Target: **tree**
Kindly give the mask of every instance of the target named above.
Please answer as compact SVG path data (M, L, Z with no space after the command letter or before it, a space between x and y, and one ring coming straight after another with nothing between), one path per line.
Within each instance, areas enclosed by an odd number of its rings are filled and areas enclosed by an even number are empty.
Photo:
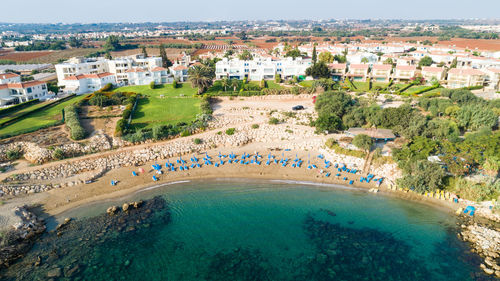
M189 80L191 83L193 87L197 87L198 89L198 94L205 92L208 87L212 85L213 81L214 76L215 78L215 73L213 69L205 66L195 66L191 68L190 68L188 72L189 72Z
M357 147L366 151L369 151L371 148L373 144L373 139L369 136L365 134L357 134L353 139L352 143Z
M253 55L247 50L245 50L241 52L238 56L239 59L241 60L248 61L253 59Z
M147 47L143 45L142 48L142 53L145 58L149 57L148 56L146 48Z
M490 128L490 129L496 126L498 121L498 116L489 108L482 106L478 104L472 105L466 105L460 108L456 115L457 120L460 127L467 129L473 130L477 130L483 127Z
M450 69L458 67L457 66L458 62L457 57L455 57L450 65Z
M433 62L432 58L428 56L424 56L419 62L419 66L421 67L426 66L431 66Z
M233 87L233 91L235 91L236 92L238 87L240 86L240 81L237 79L231 79L231 83L229 84Z
M394 63L392 58L387 58L383 63L383 64L387 64L392 65Z
M221 85L224 89L224 91L227 91L227 87L228 87L230 83L229 84L229 79L227 78L223 78L221 81Z
M483 165L483 169L491 176L496 177L498 174L500 170L500 156L493 156L488 158L487 158Z
M160 56L162 59L162 66L165 68L167 68L173 65L171 61L168 59L165 48L164 44L160 44L159 50Z
M103 47L105 50L110 51L114 51L120 49L121 47L118 36L114 35L110 35L106 40L106 42Z
M112 57L109 51L106 51L105 56L104 55L105 59L111 60L112 58Z
M247 40L248 38L248 37L245 31L242 31L242 32L238 34L238 37L242 40Z
M291 57L295 59L295 58L300 57L302 56L301 52L297 49L299 48L296 48L286 52L285 57Z
M78 48L82 47L83 43L82 40L72 36L72 37L69 38L69 45L74 48Z
M339 63L346 63L347 59L345 55L335 55L334 58L334 60L338 62Z
M331 114L324 114L320 116L319 116L317 120L313 123L316 127L316 131L319 133L320 132L326 131L333 132L342 129L342 124L341 120L338 116Z
M277 84L281 83L281 75L280 74L276 74L275 77L275 83L279 83Z
M444 170L440 166L439 164L433 163L426 160L418 160L420 161L413 162L409 165L409 169L405 171L403 177L397 180L398 186L402 188L408 188L417 192L423 193L430 191L432 192L442 187L443 185L443 180L445 176Z
M334 56L329 52L321 52L318 57L320 62L322 62L326 64L328 63L332 63L334 60Z
M314 77L315 79L318 78L330 78L331 76L330 70L324 62L320 62L315 64L306 69L306 75Z
M313 47L312 56L312 63L315 64L316 64L317 60L317 55L316 46Z
M363 57L361 60L361 63L365 63L363 64L369 63L369 59L367 57Z

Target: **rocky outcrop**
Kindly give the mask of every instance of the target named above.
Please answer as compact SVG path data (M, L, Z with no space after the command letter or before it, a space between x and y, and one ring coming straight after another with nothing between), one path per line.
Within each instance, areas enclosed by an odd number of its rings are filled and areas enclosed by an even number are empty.
M481 226L477 224L466 226L461 233L461 238L465 241L467 241L471 243L474 250L476 252L482 257L484 258L484 263L480 265L484 272L491 275L494 275L500 279L500 231Z
M39 219L25 207L17 207L14 211L16 215L20 217L20 222L13 225L11 229L7 231L1 236L0 257L0 267L8 267L13 262L27 253L31 248L34 242L46 229L44 222Z

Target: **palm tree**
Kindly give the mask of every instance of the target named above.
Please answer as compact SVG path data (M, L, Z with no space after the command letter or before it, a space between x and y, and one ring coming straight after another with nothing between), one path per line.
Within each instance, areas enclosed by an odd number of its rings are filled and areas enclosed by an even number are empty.
M229 82L228 78L223 78L221 81L221 85L224 89L224 91L226 91L228 86L229 86L230 83Z
M193 87L197 87L198 89L198 94L199 94L203 93L206 89L212 85L213 79L215 75L215 73L213 69L209 67L203 66L195 66L190 69L189 70L189 80L191 83Z
M238 79L232 79L231 81L231 85L233 88L236 93L237 86L238 88L240 84Z

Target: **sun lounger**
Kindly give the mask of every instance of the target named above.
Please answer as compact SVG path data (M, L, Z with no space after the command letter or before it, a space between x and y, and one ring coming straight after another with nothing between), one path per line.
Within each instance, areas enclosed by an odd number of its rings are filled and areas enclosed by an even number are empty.
M156 176L152 176L153 181L158 181L158 178Z
M134 170L132 173L133 176L137 176L137 174Z
M330 175L330 173L326 173L325 176L325 177L329 177Z

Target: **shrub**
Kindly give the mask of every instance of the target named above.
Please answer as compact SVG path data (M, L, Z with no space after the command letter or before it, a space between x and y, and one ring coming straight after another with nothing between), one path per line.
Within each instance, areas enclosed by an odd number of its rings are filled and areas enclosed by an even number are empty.
M99 92L107 92L113 89L113 85L110 83L107 84L100 89Z
M181 133L181 137L186 137L191 135L191 132L188 130L183 130Z
M61 160L65 158L64 152L60 149L55 149L52 154L52 157L57 160Z
M362 151L356 150L351 150L341 147L335 139L331 138L330 138L325 142L325 146L335 151L335 153L340 154L351 156L359 158L364 158L366 157L366 153Z
M197 144L198 145L202 143L202 140L200 138L197 138L193 139L194 144Z
M21 158L22 154L20 149L18 148L14 149L12 149L7 151L6 154L7 158L9 161L13 161L18 159Z
M271 117L268 122L268 123L272 125L276 125L280 123L280 120L278 119L279 118Z
M123 135L126 127L126 120L124 119L119 119L116 125L115 132L115 136L119 136L118 137Z
M259 127L259 125L258 124L254 124L250 127L253 129L258 129Z
M234 134L236 130L235 128L230 128L226 130L226 134L229 135L234 135Z
M357 147L366 151L370 150L371 146L373 145L373 141L371 137L365 134L360 134L355 136L352 143Z
M39 102L39 99L34 99L32 100L14 105L6 108L0 109L0 117L3 116L7 115L10 113L17 111L34 104Z
M149 85L150 89L155 89L155 82L153 81L151 81Z
M74 140L80 140L84 138L85 138L86 134L85 130L81 125L78 113L79 108L78 107L74 105L70 105L70 106L65 107L64 111L65 113L65 122L70 131L70 137Z
M174 89L178 87L178 83L177 80L174 79L172 83L172 86Z

